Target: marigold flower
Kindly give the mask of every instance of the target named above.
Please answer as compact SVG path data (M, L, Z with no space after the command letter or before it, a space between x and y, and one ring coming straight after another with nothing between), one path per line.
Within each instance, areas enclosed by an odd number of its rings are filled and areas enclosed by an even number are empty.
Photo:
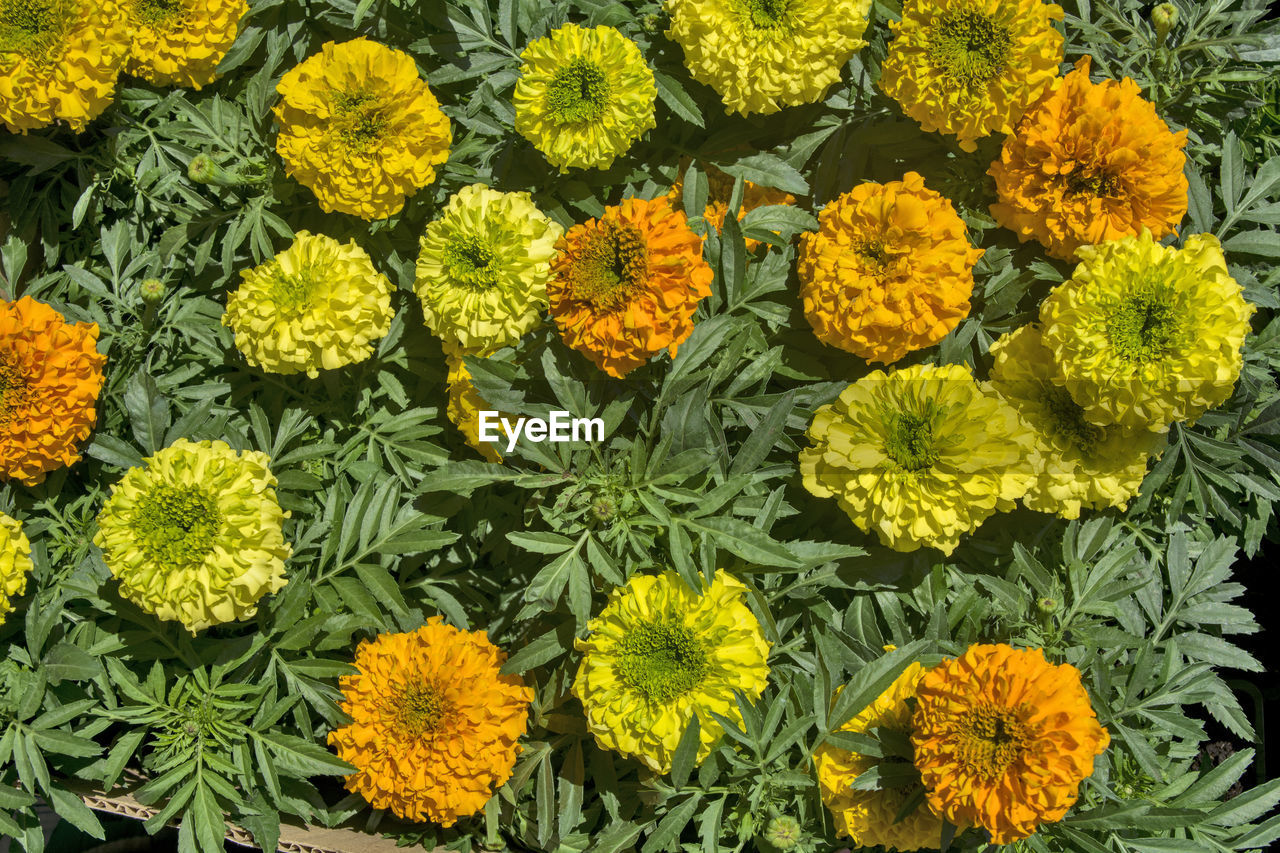
M236 346L253 365L265 371L282 374L305 372L314 379L321 369L333 369L364 361L372 354L375 342L387 334L393 316L390 281L375 269L367 253L352 241L343 245L333 238L299 231L292 245L268 262L241 273L242 281L238 291L229 294L222 322L234 330Z
M1229 398L1242 366L1241 350L1254 309L1228 271L1218 240L1211 234L1191 235L1181 249L1159 245L1148 231L1140 235L1079 249L1080 262L1070 280L1054 290L1040 306L1044 345L1052 352L1057 368L1055 382L1064 385L1091 423L1164 431L1170 422L1191 421Z
M892 363L911 352L937 343L969 313L973 283L972 269L984 251L970 247L965 226L948 199L926 188L921 175L908 171L901 182L864 183L827 205L819 214L819 230L802 237L798 270L805 313L819 340L874 362Z
M274 489L278 482L269 469L269 457L258 451L235 452L226 442L179 440L145 460L146 466L130 468L113 487L98 518L99 528L94 538L112 575L120 581L120 595L161 619L179 621L193 634L213 625L248 618L256 613L258 600L286 585L284 562L292 554L281 527L289 513L281 511Z
M249 8L246 0L124 0L125 11L132 28L132 44L125 70L156 85L200 88L213 82L216 76L215 70L236 39L239 21Z
M848 387L835 402L819 408L807 433L813 446L800 452L800 467L806 489L820 497L833 497L861 530L875 532L884 546L910 552L926 545L949 555L964 536L997 511L1010 511L1032 483L1038 464L1032 433L1013 408L975 381L967 368L959 365L917 365L892 372L874 371Z
M5 514L0 511L0 625L4 622L8 614L13 608L12 599L22 595L25 591L27 582L27 574L32 571L31 546L19 521Z
M1162 443L1158 432L1115 425L1101 426L1088 422L1084 411L1065 388L1053 381L1057 372L1052 353L1044 346L1039 328L1029 325L1003 336L990 347L995 359L990 385L1022 416L1034 432L1043 464L1023 501L1026 506L1040 512L1055 513L1067 519L1078 518L1082 507L1098 509L1110 506L1125 508L1129 499L1136 495L1146 474L1148 458Z
M388 810L402 819L431 821L449 827L461 818L480 812L496 788L509 778L520 748L517 741L526 731L528 710L534 692L516 675L501 675L499 669L507 656L480 631L461 631L434 617L414 632L382 634L359 645L354 663L358 673L341 677L342 711L351 717L351 723L329 733L328 741L339 757L358 768L346 780L347 789L364 797L375 808Z
M999 202L990 206L997 223L1016 232L1020 241L1038 240L1054 258L1071 259L1079 246L1136 235L1145 227L1159 237L1171 234L1186 212L1188 183L1184 174L1186 130L1172 133L1131 79L1091 83L1087 56L1024 116L1014 135L1006 138L1000 158L988 170L995 179Z
M657 92L654 76L636 45L612 27L584 28L568 23L529 44L522 53L521 75L513 94L516 130L533 144L562 174L572 168L607 168L643 134L656 126L654 107Z
M427 84L420 77L413 59L406 54L362 37L342 43L328 42L315 54L285 74L277 88L282 100L273 109L280 126L276 149L285 163L287 173L314 192L323 210L350 213L370 221L391 216L402 210L406 197L437 180L436 168L448 159L452 136L449 122Z
M664 0L671 23L666 35L684 48L685 64L693 78L712 87L725 103L725 112L772 114L785 107L819 101L831 85L840 79L841 71L853 54L867 44L863 39L872 0Z
M930 805L956 826L978 825L989 831L995 844L1007 844L1031 835L1040 823L1059 821L1077 798L1079 783L1093 772L1094 760L1110 743L1108 731L1099 724L1076 667L1048 663L1040 649L1020 650L1001 644L971 646L961 657L947 661L927 673L918 685L912 737L916 767L920 770Z
M128 51L129 35L117 0L0 0L0 120L10 131L24 133L62 120L79 133L111 103L118 73Z
M563 229L534 206L528 193L502 193L478 184L462 188L450 201L439 218L427 226L416 265L415 290L421 302L426 326L443 340L468 349L490 351L514 343L540 323L547 305L546 286L557 241L563 236Z
M103 368L107 358L97 351L98 326L94 323L67 323L60 312L25 295L14 303L0 299L0 480L15 480L29 486L41 484L49 471L73 464L81 457L77 445L89 435L97 420L96 401L104 383Z
M446 416L463 435L467 444L478 452L489 462L498 463L502 462L502 455L494 443L480 441L479 411L493 411L493 407L483 400L471 380L471 376L463 359L464 354L474 354L447 343L444 347L448 366ZM503 430L499 428L500 435Z
M703 217L707 224L718 232L722 231L735 184L735 179L712 164L702 164L708 181L708 196ZM740 223L750 211L765 206L795 204L795 196L777 189L761 186L744 180L742 202L736 218ZM689 163L682 164L680 175L668 193L667 198L673 209L680 210L684 189L684 179ZM760 245L760 241L748 238L745 242L748 251L753 251Z
M963 151L976 151L976 139L995 133L1010 133L1026 109L1035 102L1056 77L1063 54L1063 37L1052 25L1064 17L1060 6L1035 0L910 0L904 5L901 22L889 22L896 35L881 70L880 89L899 102L905 112L920 123L924 130L956 136Z
M717 570L713 582L702 591L692 590L677 574L633 575L625 586L614 588L603 611L588 624L588 638L575 641L576 648L584 653L571 692L583 702L588 729L601 747L636 758L658 773L669 773L675 749L692 718L698 717L700 743L696 763L704 761L724 733L711 712L742 722L734 691L755 700L767 685L769 642L764 638L758 621L746 603L746 586L723 570Z
M558 256L553 265L554 275L547 288L551 313L568 345L582 352L610 376L622 377L665 349L672 357L693 331L693 316L700 300L709 296L714 273L702 256L702 238L689 228L684 212L673 210L665 197L651 200L627 199L621 205L607 208L602 218L573 227L557 244Z
M911 789L887 788L876 790L861 790L851 787L858 776L878 765L881 760L824 743L813 755L822 799L832 815L837 835L850 838L859 847L882 846L890 850L909 851L936 847L942 833L942 821L926 804L919 805L900 821L896 818L912 793ZM857 715L840 727L839 731L861 734L878 728L907 738L912 732L912 705L908 702L915 698L916 688L925 671L920 663L912 663L881 695Z

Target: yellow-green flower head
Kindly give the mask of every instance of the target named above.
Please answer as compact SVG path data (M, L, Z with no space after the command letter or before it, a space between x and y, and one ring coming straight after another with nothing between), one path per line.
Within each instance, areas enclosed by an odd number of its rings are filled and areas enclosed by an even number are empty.
M975 140L993 133L1011 133L1018 120L1056 78L1063 55L1063 37L1052 24L1063 19L1062 7L1039 0L906 0L900 22L889 23L896 34L882 68L879 86L927 131L956 136L963 151L975 151Z
M616 157L626 152L639 137L656 126L654 107L657 92L654 76L636 45L612 27L600 26L589 29L569 23L530 43L522 53L521 75L513 95L516 130L530 141L562 174L572 168L608 168Z
M710 712L742 722L734 694L735 690L754 700L767 684L769 669L766 660L770 646L763 636L759 622L746 603L746 586L721 569L704 591L694 591L677 574L634 575L625 586L614 589L604 610L588 624L589 638L576 641L576 648L584 653L571 692L583 702L588 728L602 747L636 758L658 773L669 772L676 747L692 718L699 718L701 743L696 761L701 764L724 733Z
M23 594L26 588L27 574L32 570L31 547L20 522L0 512L0 625L4 622L7 615L12 609L12 599Z
M94 542L102 551L107 567L120 583L120 595L161 619L180 621L192 634L211 626L254 616L258 600L286 585L284 562L292 554L281 528L289 513L281 511L274 489L277 483L265 454L254 451L235 452L224 441L179 441L147 458L145 466L130 468L112 490L99 516Z
M789 106L819 101L831 85L840 79L841 70L855 52L867 44L862 38L867 25L872 0L665 0L671 23L666 35L684 48L685 64L693 78L712 87L723 100L726 112L771 114Z
M111 103L118 75L129 48L129 35L118 0L0 0L0 120L11 132L24 132L62 121L79 133Z
M1117 425L1102 426L1088 422L1083 411L1064 387L1054 382L1056 370L1052 354L1044 345L1040 329L1030 324L1003 336L990 347L995 359L990 385L1012 405L1033 429L1043 465L1022 502L1035 511L1057 514L1068 519L1078 518L1082 508L1126 507L1128 500L1137 494L1146 473L1148 457L1163 443L1159 433Z
M464 187L450 200L441 217L428 225L420 243L415 285L427 327L439 337L467 349L490 351L514 343L539 323L548 305L546 287L557 242L564 230L534 206L528 193L503 193L478 184Z
M387 334L393 316L390 281L375 269L369 255L352 240L344 245L331 237L299 231L293 244L273 259L243 273L239 290L228 295L223 324L234 329L236 345L250 364L270 373L289 374L304 372L314 379L321 369L333 369L364 361L371 355L375 343Z
M1241 286L1230 276L1217 238L1208 234L1190 236L1181 249L1159 245L1149 232L1076 250L1081 261L1071 279L1054 290L1042 303L1040 315L1044 344L1052 352L1057 368L1055 381L1065 386L1091 423L1165 431L1171 422L1192 421L1229 398L1242 366L1241 350L1254 307L1243 299Z
M813 446L800 452L800 466L805 487L818 497L834 497L858 528L876 534L884 545L899 551L912 551L927 545L949 555L964 536L997 511L1009 511L1028 489L1039 465L1033 433L1016 411L993 392L976 382L967 368L959 365L917 365L888 373L876 370L849 386L834 403L819 408L807 433Z

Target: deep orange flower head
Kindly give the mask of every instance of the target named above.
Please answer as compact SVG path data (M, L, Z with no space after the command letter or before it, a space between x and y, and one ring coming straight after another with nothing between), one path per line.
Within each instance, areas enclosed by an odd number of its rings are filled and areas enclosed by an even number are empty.
M345 782L349 791L360 793L373 806L409 820L428 820L447 826L482 809L496 787L508 780L520 748L516 741L525 732L532 693L519 676L498 673L507 656L489 641L484 631L462 631L446 624L437 616L412 633L382 634L359 645L354 663L358 673L341 678L342 709L353 722L330 733L327 740L341 758L358 768Z
M619 206L609 207L601 218L574 227L560 240L552 278L547 287L551 313L568 345L582 352L610 376L622 377L665 349L673 356L693 331L693 316L700 300L709 296L714 273L702 256L702 238L689 228L683 212L672 209L667 197L650 200L626 199Z
M722 231L735 183L734 178L711 164L703 164L708 182L708 196L703 216L704 220L718 232ZM751 211L759 207L774 205L792 205L797 200L794 196L781 190L762 186L744 180L742 203L736 219L740 222ZM667 197L673 208L680 209L684 188L684 178L689 164L687 160L681 166L680 176L673 185ZM760 244L760 240L746 239L747 251L754 251Z
M103 384L103 366L107 358L96 350L98 326L92 323L68 324L60 313L26 295L13 303L0 298L0 479L13 479L30 486L42 482L50 471L73 463L81 457L77 445L88 436L96 422L96 402Z
M1059 821L1077 800L1079 784L1093 772L1094 760L1110 743L1108 731L1100 726L1075 666L1049 664L1040 649L1016 650L1005 644L971 646L961 657L944 662L926 674L917 687L912 739L916 764L934 810L961 828L975 824L989 831L995 844L1007 844L1031 835L1041 823Z
M970 246L964 223L948 199L925 187L921 175L908 171L901 182L864 183L827 205L819 214L819 230L803 236L798 267L804 311L819 340L874 362L891 363L911 352L937 343L969 313L973 283L972 269L984 251Z
M1188 183L1184 174L1186 131L1172 132L1133 80L1090 82L1090 57L1084 57L1024 116L1015 133L1006 139L1001 156L988 170L996 182L999 201L990 208L998 223L1016 232L1021 241L1038 240L1053 257L1070 260L1078 247L1139 234L1146 226L1157 239L1173 232L1187 211Z

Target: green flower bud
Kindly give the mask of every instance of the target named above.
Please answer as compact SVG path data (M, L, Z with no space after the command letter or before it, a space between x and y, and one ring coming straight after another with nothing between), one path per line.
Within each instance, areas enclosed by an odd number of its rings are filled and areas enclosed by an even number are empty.
M141 297L145 303L156 303L162 300L166 293L167 289L165 283L159 279L155 278L149 278L142 281L139 288Z
M803 833L799 822L791 816L782 815L773 818L766 827L765 838L773 846L784 851L791 850L798 846L801 840Z
M188 168L188 176L194 183L224 187L237 186L240 182L236 177L222 168L208 154L199 154L190 161Z
M1056 612L1059 607L1059 603L1056 599L1049 597L1043 597L1037 600L1036 606L1039 612L1043 614L1050 614Z
M602 522L611 520L617 514L617 505L612 499L606 496L596 497L591 506L591 513L595 519Z
M1158 43L1163 43L1171 30L1178 22L1179 14L1177 7L1173 3L1165 2L1154 7L1151 13L1151 21L1155 29Z

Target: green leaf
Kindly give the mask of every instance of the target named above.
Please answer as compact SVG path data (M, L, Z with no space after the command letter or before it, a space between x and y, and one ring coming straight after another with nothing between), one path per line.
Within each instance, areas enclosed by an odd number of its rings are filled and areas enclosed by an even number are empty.
M727 517L711 517L694 519L673 517L673 522L711 539L718 545L746 560L760 565L787 568L800 568L802 564L790 553L784 545L771 538L768 534L744 521Z
M700 721L696 714L691 717L690 721L680 739L672 759L671 776L673 786L677 788L684 787L695 764L696 758L701 745L700 732Z
M693 816L702 796L700 791L685 799L666 814L646 840L640 853L659 853L677 840L685 827Z

